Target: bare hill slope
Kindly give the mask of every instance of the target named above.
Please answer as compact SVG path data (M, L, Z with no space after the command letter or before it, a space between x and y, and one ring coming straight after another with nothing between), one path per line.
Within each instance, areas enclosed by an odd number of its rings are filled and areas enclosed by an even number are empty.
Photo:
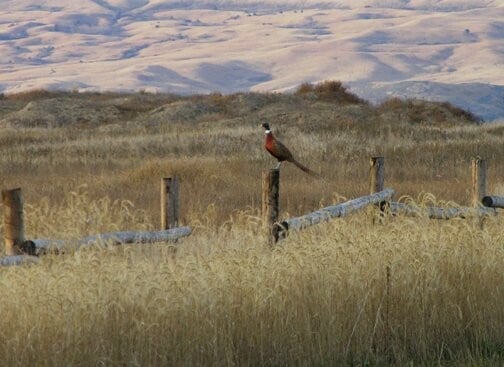
M226 93L253 91L288 91L302 83L338 79L355 90L363 98L379 102L391 95L448 101L464 108L487 120L504 118L504 107L500 102L504 95L504 5L501 1L475 0L468 1L382 0L332 2L311 0L256 1L250 0L221 1L215 0L174 1L148 0L85 0L75 3L59 0L40 2L32 0L3 1L3 10L0 14L0 92L9 93L41 88L89 91L136 91L141 90L187 94L219 92ZM430 87L418 88L419 83Z

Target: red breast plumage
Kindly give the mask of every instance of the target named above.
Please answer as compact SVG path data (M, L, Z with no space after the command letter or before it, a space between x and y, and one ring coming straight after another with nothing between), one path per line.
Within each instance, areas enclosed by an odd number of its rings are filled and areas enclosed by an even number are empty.
M282 142L275 138L270 128L268 123L263 123L262 126L265 130L265 141L264 146L267 151L274 157L278 160L277 169L283 161L287 161L292 163L305 172L313 175L317 174L311 170L307 167L303 165L295 159L290 151Z

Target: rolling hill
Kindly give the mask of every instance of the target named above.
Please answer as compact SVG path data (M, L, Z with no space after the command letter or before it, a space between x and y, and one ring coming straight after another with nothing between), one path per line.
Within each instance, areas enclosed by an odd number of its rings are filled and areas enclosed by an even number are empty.
M504 118L504 4L500 1L478 0L464 1L390 0L346 1L266 1L238 0L234 1L84 0L74 3L57 0L46 1L42 4L34 0L3 1L3 9L0 13L0 92L7 94L36 89L91 91L144 91L194 94L215 92L230 93L241 91L288 91L305 82L340 80L362 98L378 103L391 96L448 101L471 112L488 121Z

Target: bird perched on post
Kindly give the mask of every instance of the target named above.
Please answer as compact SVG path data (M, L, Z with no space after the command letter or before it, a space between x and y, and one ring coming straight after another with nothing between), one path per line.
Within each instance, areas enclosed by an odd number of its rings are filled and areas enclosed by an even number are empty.
M282 142L275 138L270 128L269 124L265 122L261 125L265 130L265 141L264 146L267 151L274 157L278 160L278 164L275 169L278 169L283 161L287 161L292 163L303 171L312 175L317 175L314 171L303 165L295 159L290 151Z

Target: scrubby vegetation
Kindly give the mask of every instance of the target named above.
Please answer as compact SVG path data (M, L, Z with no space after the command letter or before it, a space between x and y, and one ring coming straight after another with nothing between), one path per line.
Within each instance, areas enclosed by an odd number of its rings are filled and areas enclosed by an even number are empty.
M266 366L287 365L443 365L450 362L456 365L497 365L502 363L504 279L502 264L504 260L502 221L492 219L480 230L469 221L432 222L427 219L388 218L385 224L372 227L363 214L292 235L273 251L266 247L256 218L245 212L215 230L196 225L196 233L176 245L176 251L169 245L88 249L57 257L49 254L38 266L2 269L0 274L1 310L0 358L8 366L45 365L212 365ZM82 228L85 222L77 213L90 212L84 199L78 208L60 209L58 215L73 218L73 227ZM29 219L37 226L59 226L57 217Z
M317 100L342 104L364 104L367 102L350 92L343 86L341 82L335 81L325 81L314 85L309 83L305 83L299 86L296 91L296 95L304 96L309 95L313 95Z
M427 365L437 364L488 365L503 363L504 280L502 270L504 237L502 215L486 221L483 230L471 220L432 221L385 216L383 224L371 226L367 212L291 235L274 251L266 247L259 216L262 172L276 164L262 148L263 132L259 125L266 120L303 163L320 172L320 178L313 178L286 164L282 169L281 205L284 218L368 192L368 160L371 155L386 156L386 186L395 188L399 195L412 195L420 205L440 200L469 205L470 159L477 154L489 160L489 188L493 193L504 195L504 127L498 124L482 125L471 115L447 104L393 99L375 107L349 94L337 81L302 86L293 94L240 93L231 95L181 96L148 94L74 93L40 91L0 98L0 163L2 188L23 187L28 238L73 238L106 231L156 229L159 221L159 185L162 176L180 175L182 223L194 227L195 234L174 244L116 247L103 246L44 257L37 266L0 269L0 359L7 365Z
M468 200L469 160L477 154L489 159L492 177L502 177L502 165L496 160L504 154L499 124L479 126L476 119L444 104L394 99L379 106L373 106L348 93L339 82L327 82L317 85L303 85L293 94L240 93L231 95L182 96L142 93L133 94L56 92L41 91L9 96L0 101L0 167L5 174L1 178L2 187L23 186L28 201L35 202L44 197L58 201L63 194L85 183L92 198L111 194L111 199L130 200L148 212L157 207L160 176L181 174L183 202L182 213L186 221L204 212L209 205L216 205L217 216L225 221L234 210L260 206L260 172L273 165L273 160L262 148L263 134L259 125L267 119L280 138L292 149L301 161L322 174L319 181L301 175L287 164L283 171L283 208L287 213L298 214L333 200L334 194L352 198L367 190L367 162L370 155L384 155L387 160L387 184L402 194L432 193L441 198L465 204ZM159 213L153 213L155 222Z

